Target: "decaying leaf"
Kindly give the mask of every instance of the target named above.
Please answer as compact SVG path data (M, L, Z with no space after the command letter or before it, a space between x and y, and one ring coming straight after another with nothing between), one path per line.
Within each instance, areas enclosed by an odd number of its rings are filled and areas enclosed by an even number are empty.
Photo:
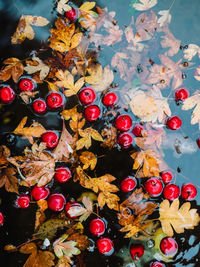
M15 176L17 172L13 167L9 167L11 168L6 168L0 169L0 188L4 186L7 192L14 192L18 194L19 194L18 187L18 180L16 176Z
M44 200L41 200L37 201L38 208L36 212L35 219L35 230L38 229L39 226L45 221L46 217L44 212L48 207L47 201L43 199Z
M73 241L64 241L67 239L68 235L65 234L60 237L60 238L55 241L53 245L55 254L58 258L62 258L65 254L65 256L70 258L74 255L76 255L80 254L80 250L76 247L77 242Z
M81 222L86 220L91 214L93 210L92 204L93 205L92 201L88 197L84 196L82 200L82 202L84 206L85 207L79 206L71 206L69 210L68 209L68 213L69 213L71 217L79 217L79 221Z
M64 11L68 11L71 10L71 6L67 4L69 0L59 0L57 4L57 9L58 13L63 14Z
M57 267L71 267L71 266L73 263L71 259L65 256L64 255L61 259L60 257L56 266Z
M22 62L22 61L17 58L8 58L2 62L4 63L2 64L8 65L1 70L0 75L0 80L5 81L9 80L12 76L13 81L16 83L18 82L18 80L23 73L24 70L22 69L24 68Z
M11 153L10 154L10 149L3 145L1 146L0 147L0 169L3 168L5 168L8 164L7 158L9 157Z
M85 152L82 152L79 158L80 158L80 161L84 164L83 167L84 170L90 168L92 170L94 169L97 163L97 159L95 155L91 152L87 151L83 151Z
M50 67L43 62L40 58L34 56L33 58L32 56L32 59L34 63L37 62L35 63L37 64L32 64L32 61L31 64L27 64L28 65L24 67L24 69L28 74L32 74L37 72L41 73L39 74L40 80L44 80L47 76L50 70Z
M103 141L102 137L101 136L98 132L98 131L90 127L83 130L81 129L77 132L79 132L79 134L82 138L79 139L76 144L76 149L79 150L83 148L84 147L88 149L91 145L92 143L92 139L96 140L97 141L101 141L99 142Z
M171 207L169 201L165 199L160 205L159 211L160 215L159 219L161 223L163 232L169 236L173 236L173 228L176 233L183 233L185 229L194 229L194 227L198 225L200 221L200 218L197 212L197 209L191 209L190 210L191 206L190 202L185 202L180 208L179 205L179 199L177 198L172 202Z
M190 61L191 61L193 57L194 57L197 53L200 58L200 47L195 44L189 44L187 49L184 49L184 58Z
M108 127L107 127L103 129L101 133L102 137L107 137L102 141L104 142L100 145L104 147L109 147L107 148L112 149L117 143L117 131L116 127L112 126Z
M167 52L165 52L165 55L170 56L172 56L178 53L179 49L180 49L181 41L175 38L173 34L168 30L170 29L166 29L165 31L164 29L165 35L160 37L162 38L161 44L163 48L169 48Z
M34 96L38 94L38 91L31 91L33 92L29 91L23 91L25 92L21 92L19 95L23 101L27 104L30 104L30 99L34 97Z
M147 10L151 8L157 4L157 0L139 0L139 3L134 3L133 6L136 10L141 11Z
M86 29L90 29L90 31L94 31L95 29L96 24L96 20L98 16L98 14L92 10L95 6L96 3L94 2L86 2L82 4L79 9L80 14L79 18L81 26Z

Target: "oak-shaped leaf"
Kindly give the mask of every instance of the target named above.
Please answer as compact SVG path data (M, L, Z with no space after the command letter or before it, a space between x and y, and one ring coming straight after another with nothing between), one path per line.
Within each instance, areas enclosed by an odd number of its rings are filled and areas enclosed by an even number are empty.
M82 202L84 206L85 207L79 206L71 206L69 210L68 209L68 213L69 213L71 217L77 217L75 216L79 217L79 221L81 222L86 220L91 214L93 210L93 206L92 208L93 203L92 203L91 199L85 196L84 196L82 200Z
M171 204L171 206L169 201L165 199L165 200L161 202L159 210L160 215L159 219L161 223L163 232L167 235L169 236L173 236L174 231L179 234L184 232L185 229L192 229L199 224L200 220L199 214L197 213L197 209L191 209L191 204L190 202L186 202L181 206L179 208L179 200L177 197Z
M71 259L69 257L63 256L61 259L60 257L57 263L56 267L71 267L73 263Z
M88 2L90 1L83 3L79 8L79 19L80 23L83 28L88 29L91 31L93 31L95 30L96 22L97 17L98 19L98 14L92 10L95 7L96 3L97 2Z
M43 223L44 223L44 222L46 218L46 216L44 212L48 207L47 201L43 199L44 200L41 200L37 201L38 209L36 210L35 221L35 230L38 229L39 226Z
M184 49L184 58L190 61L191 61L196 54L198 54L199 59L200 57L200 47L198 45L194 44L189 44L187 49Z
M30 62L29 60L29 64L26 64L28 65L24 67L24 69L28 74L32 74L37 72L41 73L39 74L40 80L44 80L47 76L50 70L50 67L44 63L41 59L37 57L34 57L32 58L33 62Z
M0 80L5 81L9 80L12 76L13 81L16 83L18 82L18 80L23 73L24 69L22 62L22 61L17 58L8 58L2 62L4 63L2 64L8 65L1 70L0 75Z
M39 92L37 91L24 91L19 94L19 95L23 101L27 104L30 104L30 99L37 95Z
M168 51L165 52L165 55L169 56L173 56L173 55L177 54L180 48L181 41L175 38L173 34L172 34L168 28L162 31L166 32L165 33L164 37L163 35L162 37L161 35L162 41L160 42L162 47L165 48L169 48Z
M5 168L8 164L7 158L9 157L11 153L9 148L5 147L7 146L2 145L1 147L0 145L0 169L3 168Z
M106 147L110 149L112 149L117 143L117 131L116 127L112 126L111 126L104 128L101 132L102 137L106 138L104 139L102 144L101 145L102 147Z
M40 16L22 15L20 19L16 30L11 39L11 43L14 44L18 44L22 43L27 37L30 40L34 39L35 34L31 25L36 26L46 26L49 22L47 19Z
M78 130L79 134L82 138L79 139L76 143L76 149L79 150L83 148L84 147L88 149L91 145L92 143L92 139L94 139L94 140L102 142L103 141L102 137L98 131L90 127L83 130L81 129Z
M21 121L17 127L13 132L14 134L21 135L25 136L29 141L32 145L33 143L33 137L41 137L41 136L46 130L41 124L37 122L33 122L31 126L29 127L25 127L28 117L24 117Z
M94 169L97 163L97 159L95 155L91 152L89 151L86 151L82 152L79 158L80 160L84 165L83 164L83 169L88 169L89 167L92 171Z
M136 10L141 11L147 10L151 8L157 4L157 0L139 0L139 2L137 3L135 3L132 5Z
M69 241L65 241L69 235L65 234L60 237L60 238L55 241L53 245L54 251L56 255L59 258L63 258L61 257L65 256L70 258L81 253L79 249L76 247L77 243L77 242L71 240Z
M63 14L64 11L68 11L71 10L71 6L67 4L69 0L59 0L57 4L57 9L58 13Z
M171 21L171 17L172 17L170 13L170 10L162 10L157 13L161 16L158 20L158 24L162 27L166 24L169 24Z
M0 169L0 188L4 186L7 192L14 192L18 194L19 194L18 186L19 188L19 186L17 177L15 176L17 172L13 167L7 168L8 167Z

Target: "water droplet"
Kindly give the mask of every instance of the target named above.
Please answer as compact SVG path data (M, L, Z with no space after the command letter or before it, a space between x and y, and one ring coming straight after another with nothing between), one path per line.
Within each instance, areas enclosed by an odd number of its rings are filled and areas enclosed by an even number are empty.
M148 240L147 241L147 247L150 248L154 247L155 245L155 244L154 240L150 239Z

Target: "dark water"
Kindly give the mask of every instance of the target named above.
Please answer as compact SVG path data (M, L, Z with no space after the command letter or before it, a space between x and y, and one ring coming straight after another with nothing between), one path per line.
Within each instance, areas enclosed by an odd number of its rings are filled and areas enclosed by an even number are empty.
M11 1L0 0L0 60L2 61L8 57L13 57L24 58L30 55L30 51L39 49L43 42L49 37L49 31L56 17L54 6L55 1L40 1L42 0L25 1L21 0ZM197 201L192 201L192 206L196 207L200 202L200 192L199 187L200 183L199 170L200 151L197 150L195 141L199 134L198 125L191 126L190 121L191 112L184 112L172 101L171 106L172 112L181 117L183 124L182 131L178 134L171 134L171 132L167 132L169 142L164 149L166 162L175 175L177 184L180 185L185 182L190 181L197 185L198 191ZM0 243L1 249L0 254L2 258L0 266L17 267L23 265L27 257L26 255L15 253L10 254L3 252L3 246L9 243L17 245L29 239L33 233L36 205L29 209L25 210L15 209L13 205L15 198L15 194L8 194L2 188L0 191L2 202L1 209L4 213L6 217L6 221L3 227L0 228ZM181 39L181 44L184 45L191 43L200 44L200 4L198 0L176 0L174 6L171 11L172 17L170 29L177 39ZM96 253L86 253L84 261L87 266L108 266L112 267L119 266L126 266L122 259L116 255L122 254L126 262L129 262L128 258L127 249L130 242L122 238L118 231L117 221L113 213L105 209L102 214L107 220L110 226L107 230L107 234L114 240L116 254L110 257L101 256ZM172 262L166 264L166 266L184 266L191 267L200 266L200 236L199 232L200 228L199 226L192 230L187 230L184 234L176 235L175 237L179 245L179 252ZM96 169L97 176L107 173L112 174L118 178L118 184L121 179L126 176L132 174L132 161L128 158L126 153L116 150L112 152L104 151L96 143L92 149L100 155L107 153L106 157L98 160L98 165ZM20 45L12 46L10 43L10 38L16 28L19 18L22 14L37 15L45 16L52 23L46 27L36 28L36 38L32 41L26 41ZM14 129L24 115L28 115L30 119L35 118L35 113L18 99L12 105L2 107L1 112L0 139L1 143L5 143L5 133ZM108 10L116 12L116 19L118 24L123 31L129 23L132 15L137 16L137 12L133 13L129 7L130 1L126 0L115 0L110 1L102 0L96 3L101 7L108 7ZM54 111L42 117L38 117L38 121L42 123L47 129L61 129L61 121ZM56 182L51 192L62 192L66 195L73 190L71 197L76 198L80 195L82 189L77 183L75 187L72 181L65 186L60 187ZM191 148L178 155L172 144L174 138L178 138L184 142L184 136L189 136L189 144L185 138L185 146ZM190 95L199 88L198 82L190 79L190 73L192 76L193 70L187 72L187 76L183 84L190 89ZM113 55L112 49L108 47L101 52L100 61L103 65L110 64ZM18 153L28 142L17 139L15 144L11 147L14 153ZM157 11L169 8L170 4L168 0L162 0L157 4L153 10ZM122 86L123 84L118 75L115 75L115 82ZM4 124L5 117L9 115L11 119L10 123ZM136 267L145 266L145 261L136 263ZM147 249L146 259L152 254L151 249ZM197 57L192 61L199 65ZM47 90L41 86L44 96ZM124 247L124 253L120 253L121 247ZM80 5L82 1L76 1L75 4ZM177 172L177 168L180 168L181 172ZM87 230L88 226L86 221L85 227Z

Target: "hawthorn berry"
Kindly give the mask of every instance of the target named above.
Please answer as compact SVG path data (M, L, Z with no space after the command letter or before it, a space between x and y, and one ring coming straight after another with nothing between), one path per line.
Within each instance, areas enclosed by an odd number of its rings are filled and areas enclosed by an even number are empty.
M93 103L96 97L96 95L93 89L92 89L88 87L84 88L83 91L82 89L78 95L80 102L84 105L88 105Z
M47 97L46 102L48 107L52 109L57 109L63 106L64 102L64 96L59 92L51 92Z
M32 190L31 192L31 196L37 201L40 200L45 199L47 198L50 192L49 188L44 186L39 187L36 185L35 185Z
M189 183L185 183L187 184L183 184L181 188L181 196L183 199L191 201L192 200L196 197L197 193L197 190L196 188L193 184Z
M70 20L70 22L73 22L77 19L78 15L76 10L72 7L70 10L65 12L64 15L64 16Z
M99 251L99 252L107 256L109 256L113 253L114 249L114 245L111 239L106 237L100 237L102 238L98 239L96 245L97 243L97 247Z
M61 183L64 183L68 181L71 177L72 176L71 173L70 169L64 166L63 166L56 168L55 173L55 177L54 175L55 180Z
M200 139L199 137L196 141L199 148L200 148Z
M118 97L116 93L112 92L108 92L108 93L104 95L103 100L102 98L103 105L108 107L113 105L116 104L116 103L118 99Z
M65 206L65 210L68 217L74 219L78 218L78 216L73 216L69 214L69 209L72 207L77 207L75 206L80 207L81 207L81 204L75 201L70 201L72 202L67 202Z
M166 185L165 186L163 192L164 197L169 200L172 201L179 197L180 191L179 186L178 186L174 184L168 184Z
M121 181L120 187L121 191L127 193L133 190L134 190L135 186L136 188L137 183L136 179L134 177L130 176L127 177Z
M118 136L118 140L117 140L119 145L125 149L129 148L132 144L133 142L133 138L131 134L129 133L128 133L124 132L126 133L122 133Z
M115 121L115 125L118 130L122 131L126 131L130 130L130 129L132 126L132 120L130 116L128 115L121 115L117 117Z
M33 103L33 109L36 113L40 114L44 114L46 111L47 106L45 100L39 98L39 99L34 100Z
M30 78L24 78L22 79L21 79L18 86L21 92L22 91L33 91L35 87L35 82Z
M44 135L43 133L41 137L42 143L43 141L46 145L46 147L51 148L55 148L57 145L59 141L59 138L56 132L52 131L48 131L44 133Z
M2 212L0 212L0 225L1 227L4 223L4 219L5 220L4 216Z
M89 229L92 234L96 236L100 236L100 235L104 234L105 230L105 224L103 220L96 218L98 219L94 219L90 221Z
M65 197L64 198L63 194L59 193L53 193L55 194L51 194L49 197L47 203L48 201L48 206L51 210L55 211L59 211L63 210L64 206L66 202Z
M98 119L101 113L101 112L100 108L96 105L91 105L87 107L86 107L84 111L84 114L85 118L89 121L94 121Z
M177 130L181 127L182 123L181 119L177 116L173 116L169 118L168 119L166 123L167 128L171 130Z
M30 205L30 196L26 194L22 194L18 196L16 202L16 206L19 208L25 209L29 207Z
M4 104L10 104L15 98L15 93L13 89L9 86L4 86L0 88L0 102Z
M189 97L189 91L187 89L183 88L178 88L175 92L175 98L176 102L183 101Z
M177 254L178 249L178 245L174 238L170 237L166 237L162 239L160 244L160 248L162 252L165 256L171 257L175 256L176 252Z
M162 193L163 189L163 185L160 179L156 177L151 177L153 178L149 178L145 183L145 189L151 196L156 197L160 195Z
M142 136L142 132L144 129L144 127L140 124L135 124L132 130L132 132L134 135L134 136L138 137Z
M149 267L166 267L166 265L165 264L158 261L154 261L150 263Z
M173 178L173 174L169 171L163 171L163 173L162 171L160 175L162 179L162 180L164 183L165 184L169 183L172 179Z
M133 261L136 261L143 256L144 252L144 246L141 244L132 244L130 248L130 253Z

